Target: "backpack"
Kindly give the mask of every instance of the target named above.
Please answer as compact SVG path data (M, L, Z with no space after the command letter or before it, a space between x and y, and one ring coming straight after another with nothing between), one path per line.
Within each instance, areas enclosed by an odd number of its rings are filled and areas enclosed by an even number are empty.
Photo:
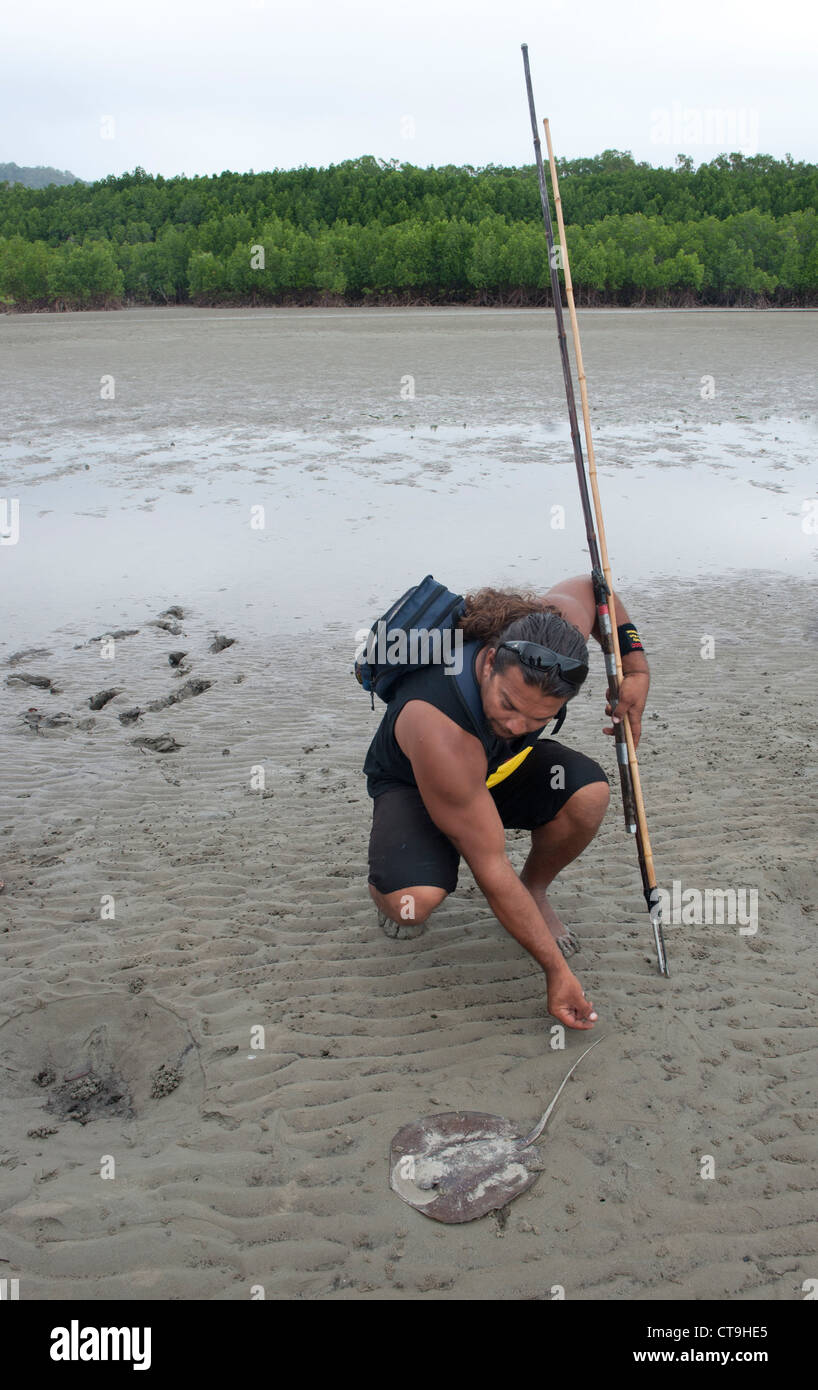
M465 600L429 575L404 593L372 626L356 656L353 672L359 683L370 695L373 710L375 693L388 704L405 674L438 661L445 666L443 633L454 628L465 609ZM482 703L469 660L460 672L453 675L457 692L478 729L483 721ZM548 737L554 739L568 712L565 702Z
M410 672L439 660L444 666L442 633L452 630L465 608L463 597L450 591L428 574L420 583L407 590L371 627L363 644L356 655L354 674L364 690L370 693L373 710L375 694L388 703L401 679Z

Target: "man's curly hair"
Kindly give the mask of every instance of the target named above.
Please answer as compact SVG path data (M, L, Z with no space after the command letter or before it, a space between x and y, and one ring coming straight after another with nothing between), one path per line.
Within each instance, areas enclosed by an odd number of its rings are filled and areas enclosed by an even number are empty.
M555 608L533 592L484 588L465 596L465 608L457 626L463 630L465 640L479 640L496 648L500 642L516 640L534 642L566 656L588 663L588 652L585 640L578 628L564 619ZM545 694L569 700L577 693L577 687L568 684L552 671L536 672L522 665L515 653L504 648L496 652L494 670L499 673L515 664L521 671L526 684L537 687Z

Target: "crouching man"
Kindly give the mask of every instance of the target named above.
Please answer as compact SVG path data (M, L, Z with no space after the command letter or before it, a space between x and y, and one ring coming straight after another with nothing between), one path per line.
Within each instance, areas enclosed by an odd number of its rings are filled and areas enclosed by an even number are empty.
M428 917L455 888L461 854L499 922L531 954L545 972L548 1011L570 1028L590 1029L598 1017L567 961L580 947L548 901L547 890L558 873L583 852L600 827L609 801L608 779L601 766L587 756L541 734L579 689L588 672L587 637L600 640L591 579L582 576L559 583L544 596L485 589L469 596L458 626L463 634L463 670L460 676L447 675L440 663L406 673L393 694L363 764L374 809L369 851L369 886L383 929L392 937L413 936L424 930ZM614 721L627 711L636 743L649 687L648 663L641 648L625 652L623 643L623 679ZM530 830L531 849L519 878L506 855L505 828ZM609 605L619 628L629 622L621 601L613 596Z

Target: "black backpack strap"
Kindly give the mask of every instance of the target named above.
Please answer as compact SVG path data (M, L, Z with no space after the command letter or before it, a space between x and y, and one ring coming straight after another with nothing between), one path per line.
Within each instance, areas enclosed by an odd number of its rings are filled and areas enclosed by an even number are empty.
M480 694L473 668L474 656L483 644L479 639L464 643L462 669L451 677L461 702L472 720L476 730L481 730L485 722Z

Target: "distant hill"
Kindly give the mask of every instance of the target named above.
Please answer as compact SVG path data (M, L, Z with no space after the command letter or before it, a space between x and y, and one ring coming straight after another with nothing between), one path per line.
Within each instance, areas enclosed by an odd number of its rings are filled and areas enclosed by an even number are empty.
M60 186L66 186L82 181L70 172L45 166L29 167L22 167L13 163L0 163L0 183L7 181L11 184L19 184L36 189L43 189L52 184Z

